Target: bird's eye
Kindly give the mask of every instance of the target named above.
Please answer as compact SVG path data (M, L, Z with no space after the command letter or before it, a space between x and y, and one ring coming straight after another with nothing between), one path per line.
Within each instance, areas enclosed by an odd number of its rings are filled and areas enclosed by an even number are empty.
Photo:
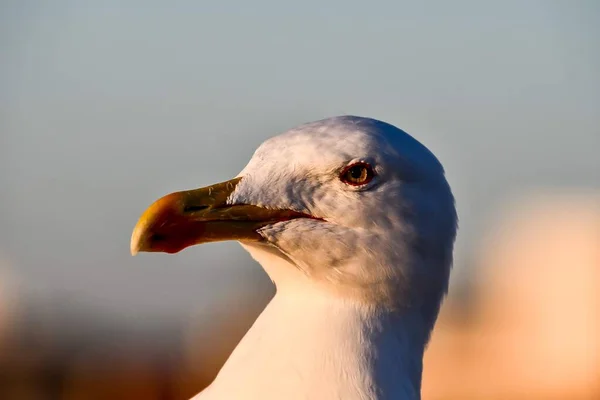
M363 162L359 162L348 166L344 169L340 175L340 179L345 183L350 185L359 186L364 185L370 182L374 178L375 174L372 168L368 163Z

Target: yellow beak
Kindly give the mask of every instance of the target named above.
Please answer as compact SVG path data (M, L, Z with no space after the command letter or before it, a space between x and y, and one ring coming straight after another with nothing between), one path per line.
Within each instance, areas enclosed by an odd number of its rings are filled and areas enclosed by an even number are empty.
M259 241L263 239L256 231L263 226L282 221L298 218L312 218L308 215L290 210L274 210L246 204L233 205L226 202L241 178L236 178L231 180L203 188L172 193L157 200L142 214L133 231L131 242L131 255L141 252L157 252L176 253L190 246L208 242L231 240L246 241Z

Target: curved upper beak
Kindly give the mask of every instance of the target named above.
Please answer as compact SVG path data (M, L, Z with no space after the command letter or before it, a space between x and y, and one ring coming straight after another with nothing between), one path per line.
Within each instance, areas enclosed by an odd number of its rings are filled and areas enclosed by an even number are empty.
M273 210L247 204L228 204L227 200L235 189L241 178L237 178L203 188L172 193L159 199L146 209L136 224L131 237L131 252L133 256L141 251L175 253L193 245L208 242L229 240L248 241L258 241L263 240L257 230L266 225L282 221L310 216L290 210Z

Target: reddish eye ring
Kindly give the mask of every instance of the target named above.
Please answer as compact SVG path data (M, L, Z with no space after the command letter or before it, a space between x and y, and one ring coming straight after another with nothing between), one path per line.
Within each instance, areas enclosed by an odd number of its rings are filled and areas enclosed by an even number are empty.
M375 174L373 169L369 163L363 162L359 162L349 165L342 170L339 177L341 181L347 184L354 186L362 186L367 184L374 178Z

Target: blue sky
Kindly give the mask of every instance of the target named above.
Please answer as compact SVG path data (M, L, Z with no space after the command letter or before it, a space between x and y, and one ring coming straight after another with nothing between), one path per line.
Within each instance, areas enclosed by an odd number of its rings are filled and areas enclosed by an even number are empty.
M457 247L457 280L468 277L470 256L491 219L511 197L537 189L583 190L600 188L600 133L598 113L600 102L600 7L594 1L414 2L305 1L286 4L276 1L231 2L5 1L0 6L0 184L3 188L0 206L0 253L14 265L15 272L26 285L48 293L70 292L93 302L122 306L175 309L194 301L195 291L209 289L212 276L232 275L252 280L259 270L235 243L215 244L187 250L176 257L128 257L129 235L140 212L149 202L168 191L201 186L237 175L261 141L300 123L338 114L356 114L382 119L406 130L433 150L444 164L456 194L462 226Z

